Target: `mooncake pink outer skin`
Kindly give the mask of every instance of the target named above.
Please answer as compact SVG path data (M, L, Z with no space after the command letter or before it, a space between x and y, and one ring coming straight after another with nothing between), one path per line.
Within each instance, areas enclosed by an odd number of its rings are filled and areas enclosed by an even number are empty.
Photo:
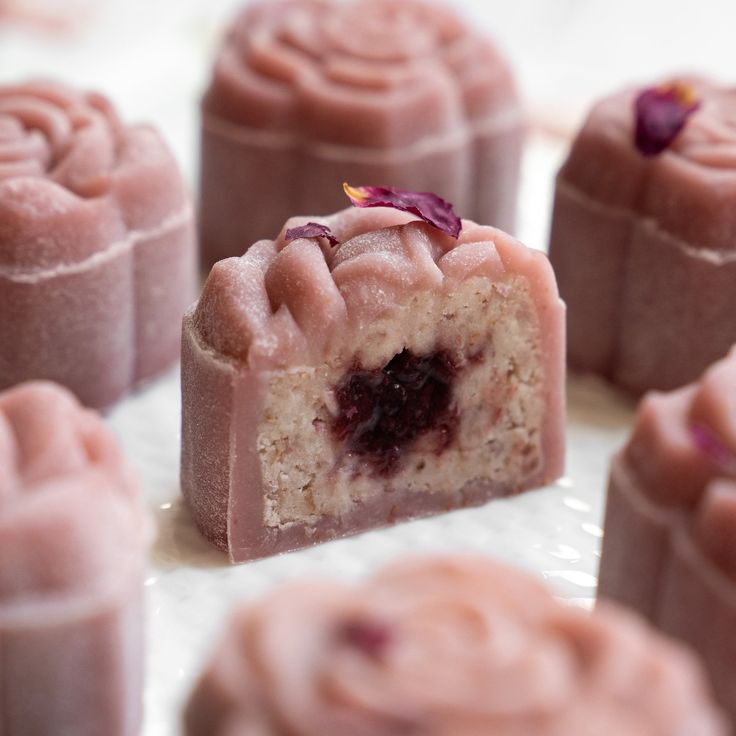
M68 391L52 383L34 382L0 393L0 705L0 735L7 736L133 736L139 733L142 711L142 583L146 528L139 504L137 484L109 431L94 412L82 408Z
M345 206L340 183L388 185L415 191L433 191L453 203L461 216L513 231L523 131L520 107L510 70L490 41L467 28L450 9L418 0L357 0L349 3L326 0L269 0L249 5L233 21L215 63L210 84L202 103L202 141L200 186L202 259L205 266L225 257L239 255L255 241L271 236L294 211L326 215Z
M550 253L562 296L568 306L568 354L571 367L601 374L635 395L650 389L671 390L694 380L713 362L722 357L736 340L736 169L736 88L723 88L699 79L690 79L702 103L666 152L647 159L634 146L634 100L639 90L629 89L599 102L591 112L557 178Z
M0 389L31 379L50 379L68 386L87 406L108 407L134 386L162 371L178 358L181 316L194 295L195 249L192 207L175 162L160 135L148 126L123 126L106 98L54 84L38 83L0 87Z
M185 736L397 736L410 733L419 736L592 736L619 734L642 736L720 736L728 733L709 695L703 674L690 655L651 631L636 618L609 605L592 614L558 603L535 579L482 558L456 556L418 559L393 565L361 585L300 583L278 589L253 605L237 609L195 689L185 713Z
M643 400L632 437L626 447L614 458L611 472L600 575L600 595L632 606L669 634L682 638L696 649L708 666L718 697L736 724L736 680L732 671L736 655L736 449L736 349L728 357L712 366L699 382L668 394L652 393Z
M212 269L200 299L185 316L182 357L183 428L181 487L201 531L236 562L265 556L408 518L485 502L491 498L543 485L561 475L564 457L564 311L547 258L496 229L465 221L458 241L395 209L351 209L318 221L329 226L343 245L333 249L324 239L297 239L285 244L284 231L316 219L310 216L289 220L276 241L259 241L242 257L223 260ZM488 342L478 337L475 386L469 395L469 437L457 439L458 464L475 457L473 442L486 442L484 431L497 443L472 470L457 470L470 481L455 491L456 473L429 449L415 459L425 476L399 475L385 483L366 476L359 457L329 439L333 387L358 362L368 370L382 367L404 348L427 353L441 336L445 349L461 344L458 324L465 318L470 332L495 309L502 310ZM471 424L476 413L480 421L508 421L508 430ZM509 361L488 375L504 346L511 344ZM286 434L271 442L268 425L279 421ZM525 389L533 392L521 406L514 403ZM286 493L282 488L293 483L303 487ZM489 302L480 302L481 290Z

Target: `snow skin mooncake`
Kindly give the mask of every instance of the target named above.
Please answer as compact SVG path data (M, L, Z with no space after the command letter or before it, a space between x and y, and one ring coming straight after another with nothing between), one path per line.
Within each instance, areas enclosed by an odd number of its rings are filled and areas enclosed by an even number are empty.
M699 79L682 78L644 89L627 89L595 104L557 178L550 251L561 294L568 307L568 354L571 367L599 374L636 396L650 389L671 390L695 380L713 362L722 357L736 340L736 95L736 90Z
M290 220L277 239L257 242L242 257L223 260L212 269L200 300L185 316L182 371L183 413L182 488L200 530L236 562L285 551L404 519L471 505L543 485L559 476L563 465L564 381L564 311L547 258L496 229L457 219L455 237L407 213L382 208L350 209L315 222L306 217ZM329 237L298 237L305 233L328 233Z
M513 231L523 136L523 117L510 67L492 42L442 4L425 0L263 0L248 4L231 23L214 64L210 83L202 102L200 197L202 263L208 268L218 259L239 255L256 240L272 237L293 213L329 214L341 208L339 186L342 181L368 181L412 190L433 191L453 202L462 216Z
M600 596L622 602L641 612L666 633L683 639L700 654L711 676L716 694L736 725L736 680L733 669L736 651L736 349L729 356L710 367L699 381L671 393L652 393L642 400L633 432L625 448L616 455L611 467L600 574Z
M0 85L0 389L32 379L52 380L67 386L87 405L99 408L110 406L132 388L162 372L179 358L181 316L194 297L195 243L192 205L175 161L159 134L149 126L123 124L106 98L46 81L17 85Z
M140 507L137 483L113 438L97 414L81 407L69 391L51 383L33 382L0 393L0 735L5 736L138 736L142 718L143 634L143 574L149 529Z
M609 604L592 614L557 602L543 586L526 574L479 557L447 556L415 559L389 566L362 584L315 581L292 583L236 610L192 694L185 713L185 736L468 736L725 736L729 733L711 699L704 674L692 655L654 632L635 617Z

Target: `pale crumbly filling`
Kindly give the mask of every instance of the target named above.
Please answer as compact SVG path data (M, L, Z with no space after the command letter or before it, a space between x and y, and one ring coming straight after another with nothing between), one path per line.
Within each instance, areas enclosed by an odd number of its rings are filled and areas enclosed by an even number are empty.
M270 527L317 523L322 517L346 515L379 494L396 490L426 493L455 493L470 481L481 478L519 489L538 474L542 463L541 433L544 416L544 372L539 323L526 281L519 278L496 284L479 277L466 280L453 294L419 292L384 319L363 327L358 335L352 335L352 350L339 351L324 365L273 373L266 396L257 441L265 493L264 523ZM338 408L333 389L357 361L366 370L381 368L405 348L421 354L444 348L459 356L459 371L453 382L452 404L459 417L456 436L448 448L438 455L436 438L430 432L405 449L397 471L386 478L376 474L364 457L349 451L345 443L338 440L330 429Z

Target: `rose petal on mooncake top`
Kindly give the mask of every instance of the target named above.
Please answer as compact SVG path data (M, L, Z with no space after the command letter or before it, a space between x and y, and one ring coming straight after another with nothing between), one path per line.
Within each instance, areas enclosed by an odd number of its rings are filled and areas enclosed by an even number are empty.
M333 246L339 245L339 241L331 231L327 225L313 222L309 222L305 225L287 229L284 236L285 241L289 241L300 238L308 238L321 237L327 239L329 243Z
M635 99L635 145L644 156L655 156L665 151L679 134L689 119L700 107L701 103L694 88L684 82L672 82L643 90Z
M416 215L426 222L454 238L458 238L462 227L461 220L455 213L452 205L432 192L414 192L393 187L369 186L353 187L344 182L343 187L346 194L354 206L362 208L381 207L389 207Z

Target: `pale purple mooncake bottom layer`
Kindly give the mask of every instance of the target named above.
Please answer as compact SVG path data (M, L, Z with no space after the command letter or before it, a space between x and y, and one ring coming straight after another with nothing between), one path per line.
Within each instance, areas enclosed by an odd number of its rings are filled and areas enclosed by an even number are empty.
M97 414L82 408L67 390L49 383L29 383L0 394L0 733L4 736L137 736L142 724L143 635L143 574L147 529L139 504L137 484L112 437Z
M736 463L736 351L710 368L698 383L668 394L651 394L643 400L632 437L625 448L613 459L609 486L600 577L600 595L634 607L667 633L679 637L693 647L704 661L711 676L716 694L736 725L736 680L733 667L736 660Z
M482 558L456 556L418 559L388 567L358 586L326 581L293 582L234 612L184 711L186 736L397 736L634 736L726 736L728 731L710 697L703 672L691 654L658 636L637 618L610 605L592 614L558 603L540 583L523 573Z
M405 214L387 209L351 210L324 219L342 244L334 248L324 239L259 241L241 258L224 260L213 268L200 301L185 317L182 363L183 422L182 488L200 530L236 562L274 554L404 519L470 505L546 484L562 473L564 406L564 312L547 259L501 232L465 221L458 241ZM303 225L307 218L296 219L289 226Z

